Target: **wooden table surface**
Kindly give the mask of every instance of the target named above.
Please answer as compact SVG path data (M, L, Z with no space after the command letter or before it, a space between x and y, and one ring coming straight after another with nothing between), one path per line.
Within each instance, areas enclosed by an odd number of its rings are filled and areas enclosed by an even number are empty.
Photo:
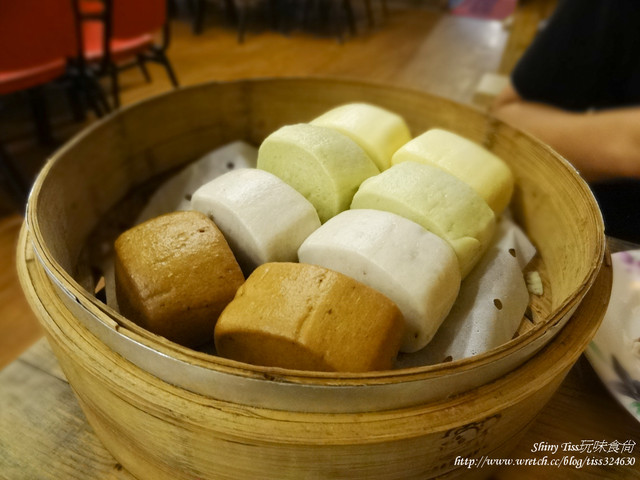
M45 339L42 339L0 372L0 478L4 480L81 479L129 480L134 478L104 448L89 426L58 364ZM624 443L631 440L637 443L631 455L637 461L635 466L584 466L580 469L573 466L521 466L501 467L492 473L495 480L539 479L543 477L547 480L598 479L640 479L640 424L609 395L585 358L581 357L558 391L544 408L513 452L510 458L539 459L545 456L561 459L566 454L532 453L534 445L544 442L555 445L566 443L579 444L584 440L593 440ZM574 453L567 456L582 459L596 455Z

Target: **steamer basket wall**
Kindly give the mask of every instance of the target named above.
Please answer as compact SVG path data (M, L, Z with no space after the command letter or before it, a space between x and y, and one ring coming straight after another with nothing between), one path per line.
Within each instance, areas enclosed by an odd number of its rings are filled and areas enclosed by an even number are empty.
M268 471L280 478L299 478L302 471L316 478L373 475L377 478L425 478L462 473L452 462L456 455L505 454L549 397L594 334L604 312L610 289L610 267L600 268L606 254L602 220L591 193L576 171L547 146L474 109L421 92L360 82L325 79L268 79L203 85L183 89L128 107L93 126L55 154L38 177L30 198L19 263L24 288L93 428L116 458L136 476L155 478L250 478ZM545 286L545 294L531 304L537 320L512 341L477 357L433 366L364 374L330 374L255 367L192 351L144 331L95 298L90 253L128 226L140 196L151 191L154 180L226 143L240 139L256 144L281 125L308 121L334 106L355 101L374 103L404 116L415 136L434 126L452 130L489 148L509 164L517 178L512 210L539 250L538 264Z

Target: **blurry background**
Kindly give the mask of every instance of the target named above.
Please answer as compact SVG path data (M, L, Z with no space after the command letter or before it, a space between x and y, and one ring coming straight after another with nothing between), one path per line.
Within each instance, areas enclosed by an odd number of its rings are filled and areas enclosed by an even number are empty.
M500 89L516 61L529 44L540 24L555 7L555 0L341 0L282 0L278 1L240 0L171 0L169 4L168 30L170 34L166 55L181 87L217 80L224 81L250 77L329 76L352 78L393 84L427 91L484 109L490 97ZM80 131L97 121L100 110L81 97L79 103L63 79L44 84L36 97L26 89L0 95L0 144L4 165L10 164L27 188L48 157ZM15 246L24 207L7 174L3 173L0 181L0 330L13 333L0 335L0 368L9 363L42 334L22 294L15 272ZM173 86L166 66L147 61L148 80L138 65L117 73L120 105L124 106L171 90ZM111 108L115 109L110 75L94 75ZM104 4L99 0L84 1L89 16L98 15ZM47 126L44 136L36 120L44 110ZM0 11L9 4L8 0L0 0Z

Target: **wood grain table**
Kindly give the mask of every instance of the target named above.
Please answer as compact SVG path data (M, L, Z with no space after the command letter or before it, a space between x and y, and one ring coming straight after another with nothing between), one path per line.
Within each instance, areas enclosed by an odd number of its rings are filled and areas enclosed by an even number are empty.
M44 337L0 372L0 480L90 479L129 480L134 479L104 448L89 426L47 342ZM550 480L602 480L640 480L640 424L610 396L583 355L572 369L559 389L532 424L525 435L515 448L510 458L542 462L545 455L548 460L569 461L573 458L573 465L551 465L503 466L486 472L495 480L545 479ZM559 446L561 450L563 444L579 445L589 441L635 444L631 452L614 454L613 457L631 457L636 464L623 466L587 465L579 467L576 463L587 458L601 458L612 455L559 451L555 453L544 451L533 452L537 445Z
M0 480L80 479L129 480L134 479L104 448L87 423L74 395L45 339L41 340L0 372ZM561 459L564 454L532 453L533 446L542 442L553 445L568 443L576 445L588 440L624 443L632 440L637 444L631 455L636 461L635 466L559 466L521 466L501 467L494 471L492 478L496 480L541 479L552 480L640 479L640 424L609 395L585 358L581 358L570 372L561 387L542 411L510 457L514 459L541 459L545 456ZM580 459L596 456L576 453L567 455Z

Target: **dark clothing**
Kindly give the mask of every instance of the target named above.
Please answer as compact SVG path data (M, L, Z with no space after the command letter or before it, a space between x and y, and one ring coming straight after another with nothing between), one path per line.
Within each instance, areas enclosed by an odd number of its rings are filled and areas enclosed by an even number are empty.
M636 0L560 0L557 8L544 29L535 39L514 70L512 80L515 89L524 99L551 104L564 109L578 111L594 108L599 109L640 104L640 2Z
M640 244L640 180L636 179L619 178L613 180L591 183L590 187L598 203L603 216L606 234L624 240Z
M519 95L526 100L549 104L566 110L581 111L640 105L640 0L560 0L557 9L516 66L512 74L512 82ZM603 213L606 233L629 241L640 243L640 179L618 179L613 181L593 183L591 187Z

